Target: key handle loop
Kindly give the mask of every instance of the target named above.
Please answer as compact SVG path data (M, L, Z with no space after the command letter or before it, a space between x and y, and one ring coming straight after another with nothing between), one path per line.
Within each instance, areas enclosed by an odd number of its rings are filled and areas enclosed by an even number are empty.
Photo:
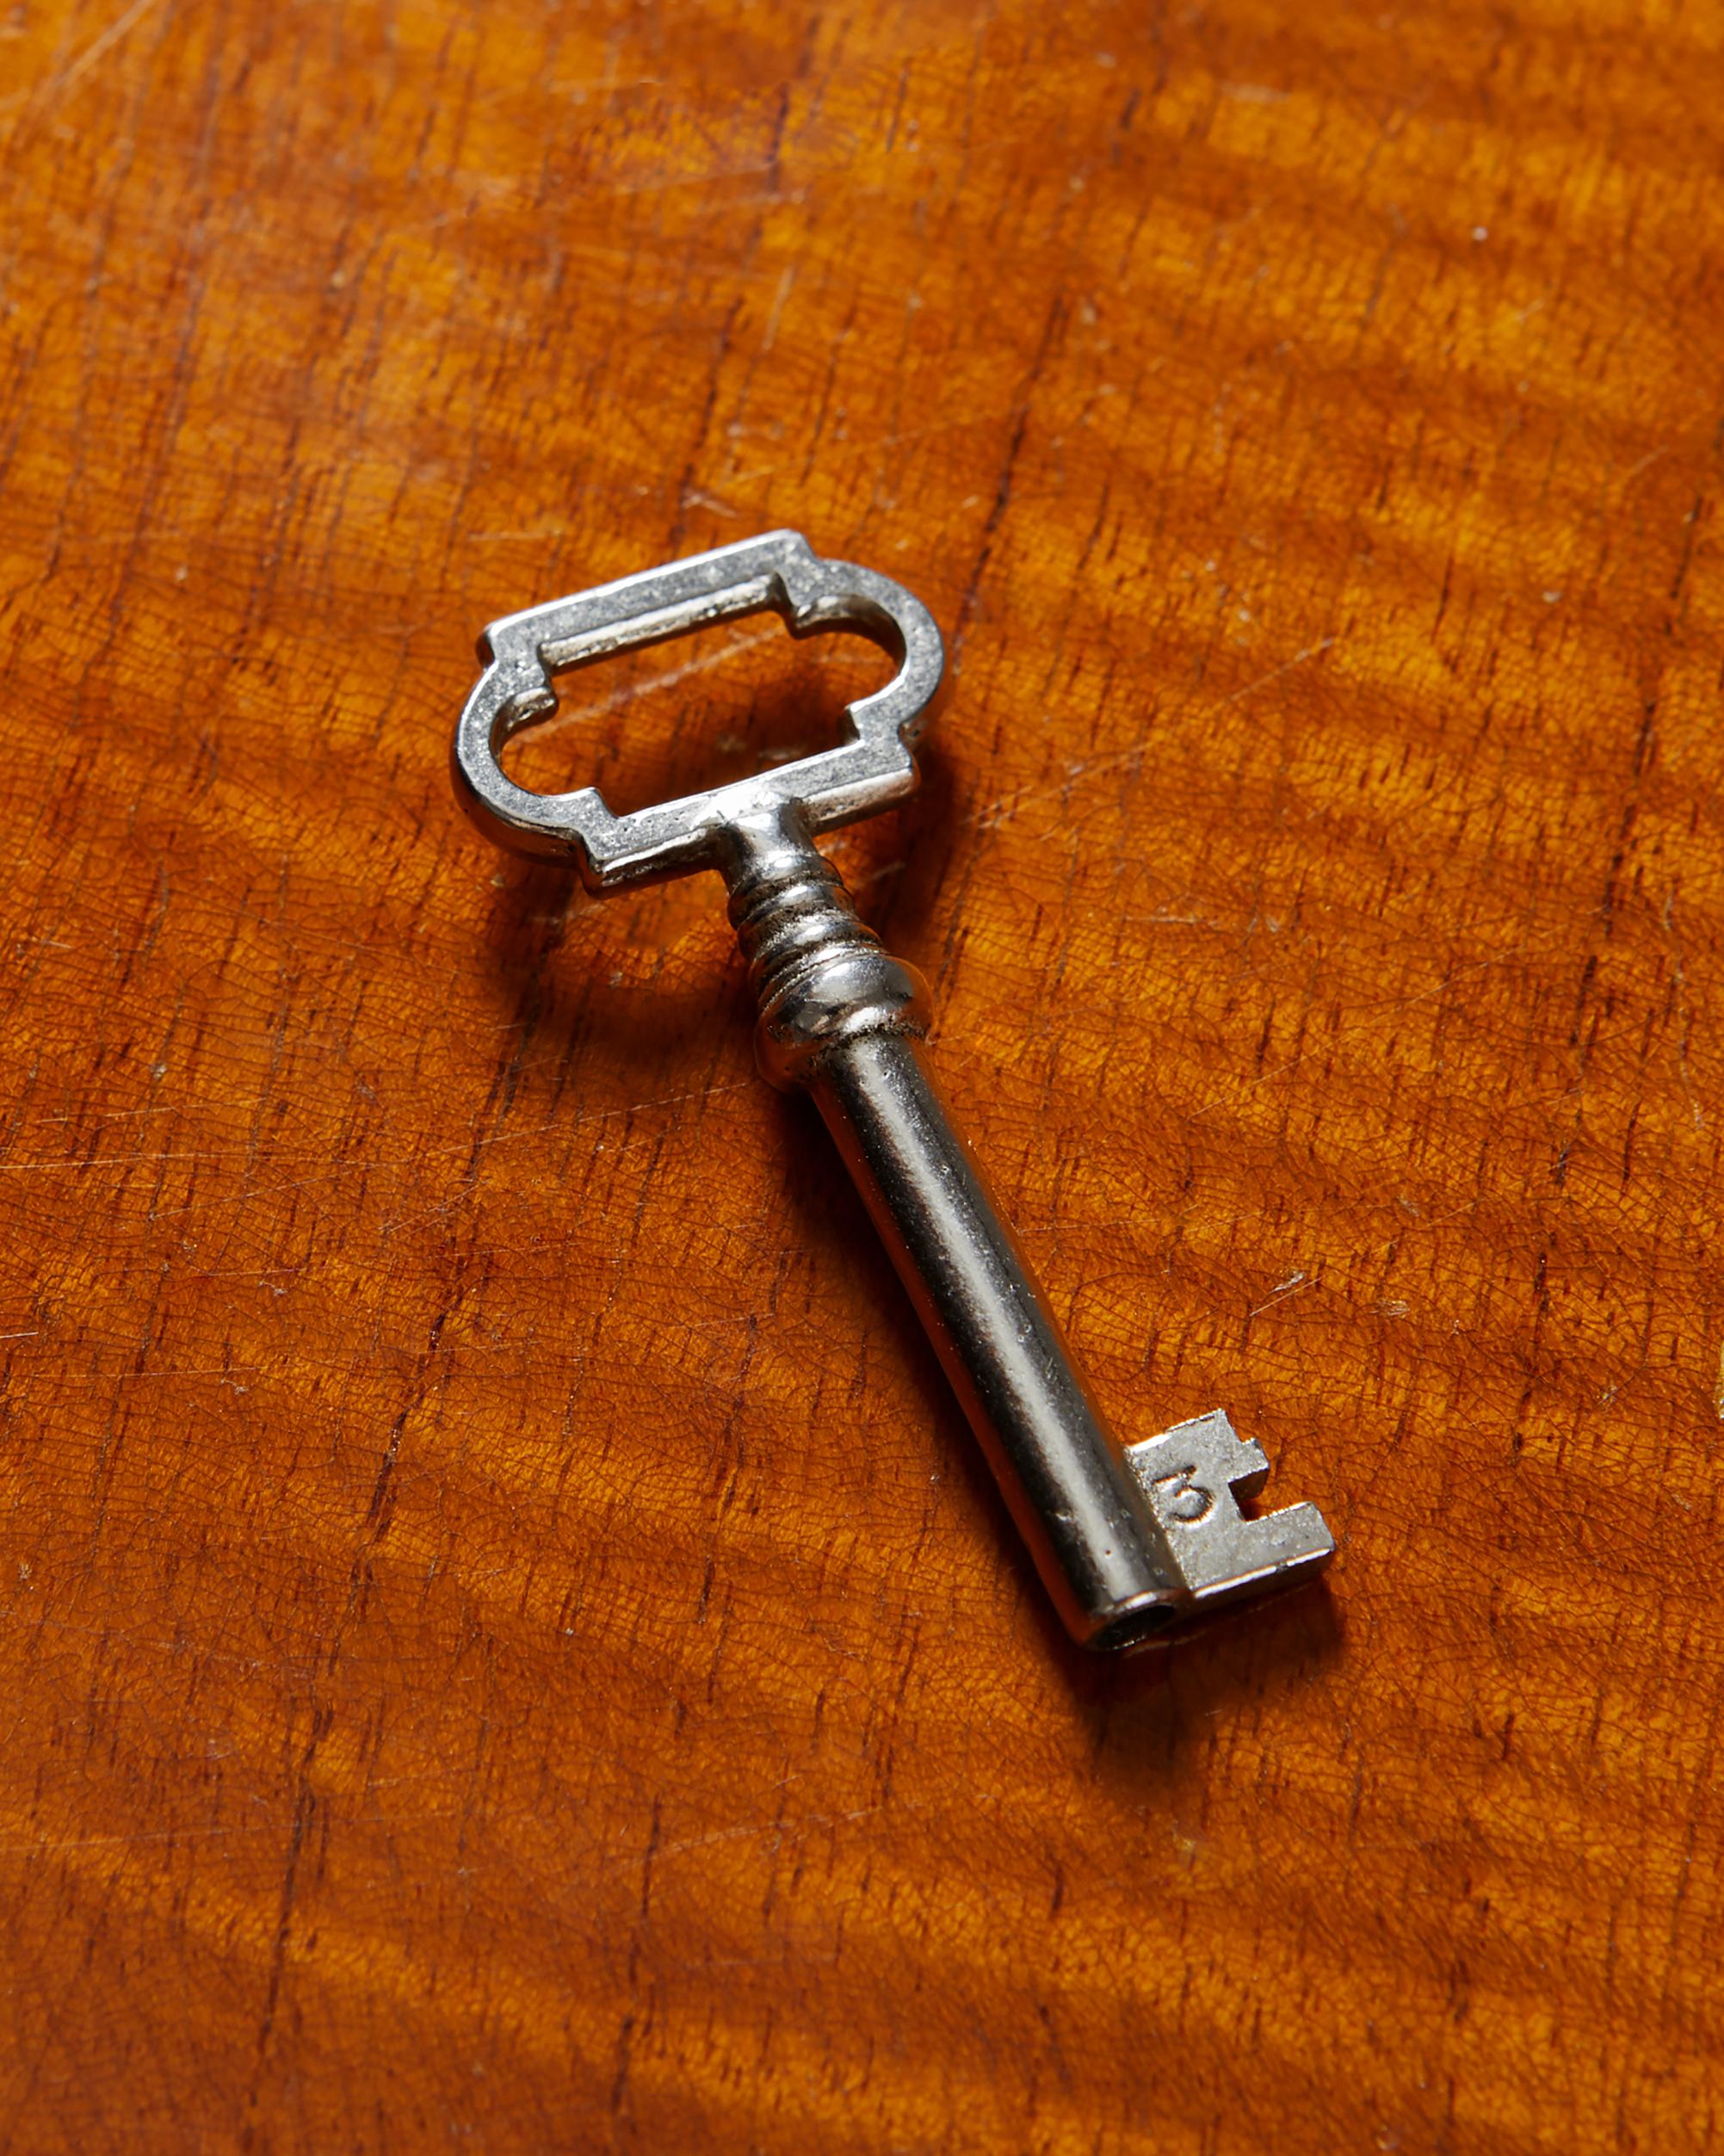
M469 817L489 838L515 852L574 860L587 888L602 893L720 864L726 833L798 808L810 832L832 829L872 813L913 792L919 780L911 749L942 683L944 646L929 611L905 588L869 569L818 557L800 534L783 529L709 551L504 617L487 627L478 647L485 667L458 722L452 757L456 791ZM835 749L718 788L617 817L594 787L546 796L522 788L502 770L497 752L512 734L555 708L554 676L714 624L768 611L777 612L795 637L845 627L868 637L898 661L899 673L882 689L845 707L845 737Z

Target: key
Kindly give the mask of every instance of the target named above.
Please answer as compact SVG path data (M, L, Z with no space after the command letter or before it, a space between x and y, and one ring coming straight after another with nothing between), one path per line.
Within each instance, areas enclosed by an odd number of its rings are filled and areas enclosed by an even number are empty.
M923 1045L930 1019L926 985L865 926L814 837L901 800L918 784L913 748L941 688L944 652L936 623L911 592L871 570L819 558L799 533L780 530L646 571L494 621L479 646L484 670L457 726L452 764L458 796L481 831L511 850L572 861L589 890L603 895L698 869L720 873L758 1004L757 1062L772 1084L811 1094L892 1257L1066 1628L1082 1646L1112 1653L1140 1646L1196 1612L1311 1574L1332 1555L1333 1538L1310 1503L1247 1518L1234 1496L1255 1497L1267 1473L1266 1457L1217 1411L1137 1442L1122 1442L1107 1423L975 1160L948 1116ZM593 788L544 797L515 785L497 761L508 737L555 707L554 679L618 652L769 609L799 636L842 626L871 637L898 663L890 683L849 707L837 747L732 784L616 817Z

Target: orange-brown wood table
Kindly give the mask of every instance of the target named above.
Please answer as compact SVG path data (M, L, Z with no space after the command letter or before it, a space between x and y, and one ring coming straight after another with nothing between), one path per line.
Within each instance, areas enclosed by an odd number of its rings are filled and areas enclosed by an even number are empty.
M1724 956L1720 460L1724 18L1697 5L957 4L652 8L29 0L0 24L0 621L6 827L0 2146L9 2151L1270 2152L1690 2152L1723 2142L1718 1181ZM490 617L774 525L907 583L945 627L956 678L916 803L836 843L866 914L936 986L939 1068L1113 1414L1134 1436L1220 1404L1340 1536L1329 1579L1129 1665L1086 1661L1060 1637L931 1357L810 1112L754 1076L745 988L711 878L599 905L486 848L454 812L446 744ZM879 654L766 622L591 675L520 766L547 785L597 773L623 806L823 740Z

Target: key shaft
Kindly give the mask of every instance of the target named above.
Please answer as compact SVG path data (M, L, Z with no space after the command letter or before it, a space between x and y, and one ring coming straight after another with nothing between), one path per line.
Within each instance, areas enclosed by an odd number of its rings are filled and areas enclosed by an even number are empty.
M1084 1644L1120 1649L1147 1638L1177 1615L1175 1583L1164 1535L1128 1473L1121 1448L1096 1408L1068 1344L973 1155L952 1125L918 1039L884 1033L846 1045L819 1066L809 1088L926 1330L1063 1623Z
M1129 1646L1168 1622L1177 1591L1164 1535L1099 1414L1016 1239L997 1208L980 1166L950 1121L921 1045L930 1018L926 985L863 927L836 871L814 847L794 807L767 813L735 829L724 862L732 912L760 1004L757 1054L764 1074L782 1089L806 1086L831 1134L956 1393L1063 1622L1085 1644Z

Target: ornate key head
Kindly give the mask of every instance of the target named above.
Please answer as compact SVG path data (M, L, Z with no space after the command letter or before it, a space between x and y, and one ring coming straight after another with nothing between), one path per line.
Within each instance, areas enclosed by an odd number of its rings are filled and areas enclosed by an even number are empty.
M485 670L461 715L452 755L456 789L468 814L489 838L516 852L574 859L585 886L599 893L718 865L725 833L794 809L810 832L832 829L876 812L913 791L919 780L911 749L942 681L944 647L928 610L904 587L867 568L819 559L799 533L784 530L740 541L507 616L489 625L479 645ZM519 787L502 770L497 753L510 735L555 707L553 678L627 649L657 644L710 624L774 610L797 637L845 627L871 638L899 662L899 673L883 688L845 708L846 738L835 748L741 781L618 817L594 788L544 796Z

